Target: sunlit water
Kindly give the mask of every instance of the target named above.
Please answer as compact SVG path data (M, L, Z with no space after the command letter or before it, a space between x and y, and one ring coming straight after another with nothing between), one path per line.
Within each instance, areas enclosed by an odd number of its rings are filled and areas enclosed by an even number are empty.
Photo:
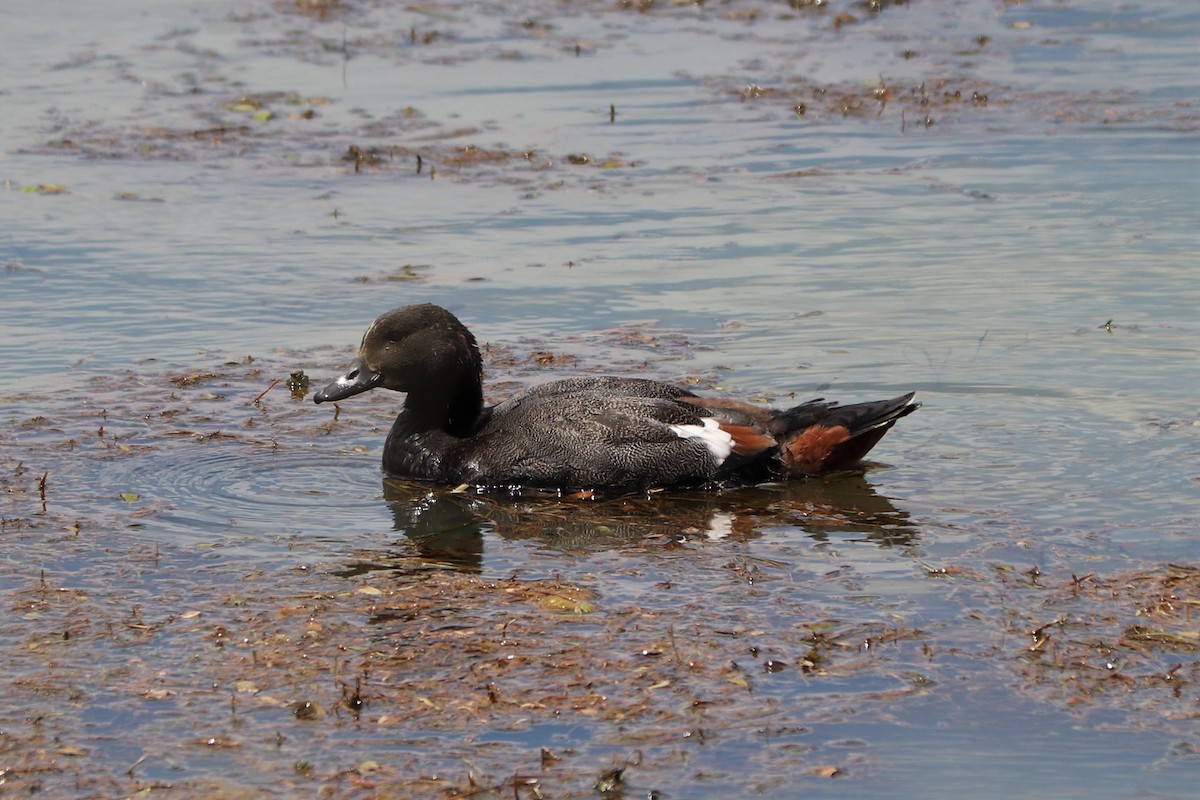
M130 579L129 594L150 605L191 569L231 583L230 563L247 570L338 569L421 552L422 535L464 537L450 564L494 575L587 574L612 601L655 603L648 588L667 577L706 586L706 570L736 555L776 559L800 577L848 565L910 623L953 631L943 648L978 645L957 595L924 579L919 562L1052 568L1062 574L1196 560L1200 504L1200 306L1195 35L1200 13L1186 3L909 4L834 30L830 12L789 14L786 4L762 5L758 21L725 18L742 3L638 13L603 4L448 10L448 16L392 7L360 8L331 20L223 4L125 4L99 13L85 2L3 9L0 231L0 443L7 465L51 472L54 512L85 517L156 561ZM331 413L276 391L265 415L250 402L274 377L303 368L317 383L339 371L366 324L381 311L414 300L448 305L486 342L575 354L590 368L649 358L655 376L718 375L721 392L865 399L917 389L925 406L881 443L868 483L887 520L919 531L912 548L883 546L846 525L828 535L803 524L770 526L749 544L720 538L730 508L707 509L686 522L707 541L693 564L630 545L637 535L580 551L500 532L504 524L461 505L385 497L377 462L391 399L343 404L358 428L322 430ZM1183 792L1187 760L1161 762L1172 734L1076 731L1064 710L1040 706L1008 685L976 687L984 671L975 652L941 666L943 691L896 707L893 720L830 721L821 742L863 741L874 764L860 781L822 786L832 796L978 793L1012 796ZM36 544L5 531L0 586L16 588L41 568L99 587L114 564L87 547ZM396 161L358 171L341 156L349 146L475 146L511 154L498 164ZM203 397L171 390L161 375L204 371L250 355L276 370ZM770 746L735 736L704 751L720 771L770 757ZM293 109L277 98L265 123L229 107L243 94L329 99ZM622 325L687 342L667 349L610 346ZM542 731L554 747L615 745L585 726ZM733 778L690 784L676 796L724 796ZM252 128L224 143L185 134L224 125ZM116 774L138 756L132 751L100 756ZM427 46L411 45L412 30L444 32ZM867 99L843 115L830 95ZM803 709L804 690L782 690L782 701ZM870 98L885 83L896 96L882 107ZM24 424L42 415L63 434ZM537 748L539 727L515 740ZM408 264L418 280L394 280Z

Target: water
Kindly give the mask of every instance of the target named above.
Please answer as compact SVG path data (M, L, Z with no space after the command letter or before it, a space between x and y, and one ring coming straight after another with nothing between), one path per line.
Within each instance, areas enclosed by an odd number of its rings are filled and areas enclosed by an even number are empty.
M1195 782L1195 710L1194 575L1169 571L1197 564L1200 357L1195 9L1173 3L931 4L793 11L785 4L662 5L643 13L605 3L414 7L201 4L129 2L98 12L88 3L3 9L0 282L1 589L12 614L0 629L7 685L0 715L14 786L103 796L168 781L185 793L274 785L360 794L369 782L420 797L533 773L555 796L589 796L604 769L626 765L627 796L847 795L1186 796ZM387 308L417 300L446 304L490 345L488 377L500 390L584 368L645 374L782 404L796 395L866 400L916 388L925 406L886 437L866 478L731 494L573 507L458 497L381 483L377 456L396 398L357 397L332 414L270 383L302 368L317 384L339 372L368 322ZM591 595L588 614L538 605L554 581ZM343 702L356 677L365 688L361 720ZM380 163L346 161L350 145L382 152ZM290 704L311 698L325 713L305 722ZM1137 625L1171 636L1138 645ZM1044 646L1030 632L1057 619ZM543 351L578 359L540 366ZM529 594L503 594L514 575Z

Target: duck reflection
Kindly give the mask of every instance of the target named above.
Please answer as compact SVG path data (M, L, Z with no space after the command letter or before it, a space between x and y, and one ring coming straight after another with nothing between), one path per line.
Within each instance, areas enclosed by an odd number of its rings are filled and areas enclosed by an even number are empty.
M721 492L663 492L587 500L539 495L513 496L454 492L424 484L384 478L382 492L392 511L394 527L425 564L476 572L482 568L485 537L488 532L512 540L533 539L562 550L593 549L652 539L702 538L746 541L763 536L766 531L783 527L800 530L816 541L860 539L886 547L911 545L920 535L910 516L872 488L862 473L845 473L835 476Z

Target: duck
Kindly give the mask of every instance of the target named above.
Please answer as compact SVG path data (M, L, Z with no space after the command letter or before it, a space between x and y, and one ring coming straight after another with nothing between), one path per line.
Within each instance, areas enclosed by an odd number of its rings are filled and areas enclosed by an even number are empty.
M404 401L383 446L382 469L390 477L480 489L536 490L607 493L682 488L721 488L813 477L853 469L898 420L920 408L913 392L889 399L843 405L819 397L781 411L725 397L703 396L676 385L645 378L591 375L568 378L535 386L492 406L484 403L482 359L474 336L454 314L437 305L426 303L399 307L382 314L367 328L350 369L313 395L315 404L341 401L378 387L404 393Z

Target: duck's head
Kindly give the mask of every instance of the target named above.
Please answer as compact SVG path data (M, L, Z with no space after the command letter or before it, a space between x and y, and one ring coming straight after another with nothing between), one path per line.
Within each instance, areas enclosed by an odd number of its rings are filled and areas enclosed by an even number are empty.
M396 308L376 318L364 335L355 360L348 371L314 395L314 402L338 401L377 387L418 395L455 396L463 392L480 394L481 363L474 337L456 317L441 307L429 303Z

